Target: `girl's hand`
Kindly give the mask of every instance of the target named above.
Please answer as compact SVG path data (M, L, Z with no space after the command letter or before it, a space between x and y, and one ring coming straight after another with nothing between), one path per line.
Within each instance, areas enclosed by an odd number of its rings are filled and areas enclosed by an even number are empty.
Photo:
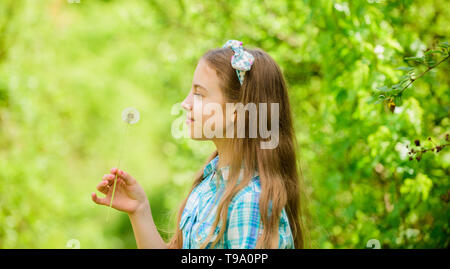
M125 172L116 168L112 168L109 174L104 175L101 182L97 186L97 190L106 195L106 197L97 197L95 192L91 194L92 200L96 203L102 205L109 206L110 204L112 194L113 192L114 180L117 173L117 179L112 206L112 207L120 211L132 214L141 209L145 209L148 204L148 200L144 190L132 176Z

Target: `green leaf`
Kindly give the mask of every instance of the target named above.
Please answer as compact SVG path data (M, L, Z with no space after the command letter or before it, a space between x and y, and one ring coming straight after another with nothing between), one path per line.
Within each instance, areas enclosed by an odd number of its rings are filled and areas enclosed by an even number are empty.
M444 42L439 45L439 47L446 48L450 48L450 43L449 45L448 41Z
M426 62L428 66L433 66L436 62L433 60L429 60L427 61Z
M403 105L401 104L403 103L402 100L401 95L396 96L394 98L394 102L396 105L397 106Z
M444 52L440 50L430 50L426 52L425 51L425 55L430 55L428 54L437 53L444 54Z
M375 88L379 91L383 92L387 92L391 90L391 89L386 86L383 86Z
M402 84L398 83L391 86L392 89L397 89L401 87L401 85Z
M397 70L410 71L414 70L414 68L412 67L399 67L395 69Z
M403 59L408 60L412 60L422 63L424 62L424 57L407 57Z
M341 90L340 90L336 96L336 100L337 104L342 105L346 99L347 97L347 91L343 89Z
M399 84L402 84L410 80L410 75L404 75L400 77L400 81Z
M374 104L377 104L384 101L386 97L383 95L379 95L378 97L378 101L377 99Z

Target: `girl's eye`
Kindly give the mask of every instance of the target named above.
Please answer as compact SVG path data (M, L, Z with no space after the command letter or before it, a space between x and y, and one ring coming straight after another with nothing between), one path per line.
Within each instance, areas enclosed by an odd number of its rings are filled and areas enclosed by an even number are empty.
M194 95L196 95L200 96L202 95L198 93L194 93Z

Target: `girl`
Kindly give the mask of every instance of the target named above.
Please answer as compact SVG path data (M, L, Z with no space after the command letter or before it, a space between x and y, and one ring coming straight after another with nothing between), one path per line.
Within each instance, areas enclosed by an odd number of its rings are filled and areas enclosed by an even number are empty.
M178 228L169 242L164 242L154 224L147 196L136 180L126 172L113 167L96 188L107 196L101 199L92 193L94 203L109 206L113 183L117 172L118 179L112 208L129 213L138 248L304 248L303 202L300 201L302 189L297 167L296 146L291 111L285 81L279 66L267 53L260 49L247 49L242 46L242 42L229 39L223 47L207 51L199 61L194 74L192 88L181 105L187 112L187 120L192 138L202 140L212 140L216 148L196 176L188 196L184 200L178 212ZM271 112L264 117L260 114L255 122L246 113L244 125L237 116L242 115L238 109L227 110L223 113L206 113L202 108L210 104L218 104L224 109L227 103L248 105L246 104L279 104L279 126L273 126L273 116ZM271 148L263 148L261 143L273 139L260 134L255 137L250 137L251 128L260 127L262 118L267 118L269 127L278 129L276 134L277 144ZM206 134L205 128L206 122L213 122L214 131L232 128L245 131L245 137L237 137L237 134L212 137Z

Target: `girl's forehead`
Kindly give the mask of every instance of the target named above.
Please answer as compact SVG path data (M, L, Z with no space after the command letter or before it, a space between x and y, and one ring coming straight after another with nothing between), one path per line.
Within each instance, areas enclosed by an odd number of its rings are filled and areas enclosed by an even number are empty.
M198 64L194 73L193 84L193 86L197 86L197 85L204 88L210 93L220 93L219 83L220 83L219 77L217 75L215 70L208 66L208 65L205 60L201 60Z

